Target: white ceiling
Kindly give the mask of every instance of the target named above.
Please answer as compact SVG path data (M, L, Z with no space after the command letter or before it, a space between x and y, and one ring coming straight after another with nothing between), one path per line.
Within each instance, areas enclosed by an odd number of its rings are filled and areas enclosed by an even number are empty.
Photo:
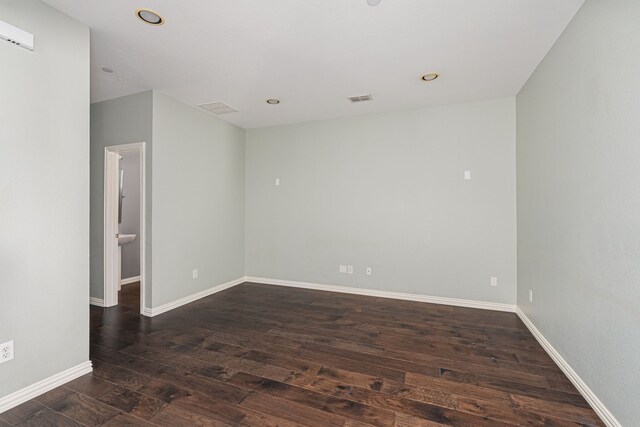
M49 4L92 27L91 54L92 103L149 89L157 89L190 105L221 101L240 111L219 117L245 128L250 128L443 104L475 101L516 95L582 4L584 0L383 0L379 6L371 7L363 0L43 0ZM156 27L144 24L134 16L135 9L144 7L157 11L167 20L164 26ZM351 105L347 96L373 94L373 101ZM442 76L432 83L421 82L420 75L435 70ZM265 103L266 98L281 98L281 105L272 106ZM102 67L114 68L114 74L103 73Z

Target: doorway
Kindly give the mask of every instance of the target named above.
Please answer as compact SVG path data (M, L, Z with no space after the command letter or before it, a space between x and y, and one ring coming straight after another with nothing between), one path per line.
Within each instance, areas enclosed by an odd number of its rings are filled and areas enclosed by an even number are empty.
M146 212L145 193L145 161L146 155L144 142L106 147L104 163L104 307L118 306L122 286L129 286L126 293L130 302L132 290L136 289L139 282L139 298L140 314L144 314L146 288L145 273L145 248L146 244L145 221Z

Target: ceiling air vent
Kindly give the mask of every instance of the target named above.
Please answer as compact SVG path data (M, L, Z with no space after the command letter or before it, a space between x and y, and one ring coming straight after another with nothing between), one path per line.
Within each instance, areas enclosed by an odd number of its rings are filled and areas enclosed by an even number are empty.
M355 103L367 101L371 101L372 99L371 93L367 95L365 95L349 97L347 98L353 103Z
M235 109L222 102L214 102L212 103L199 105L199 107L205 110L214 114L219 115L237 112L239 111Z

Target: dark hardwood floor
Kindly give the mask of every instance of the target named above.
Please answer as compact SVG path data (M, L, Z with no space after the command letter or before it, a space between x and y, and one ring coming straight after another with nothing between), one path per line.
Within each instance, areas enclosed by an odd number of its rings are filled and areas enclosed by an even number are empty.
M0 426L130 426L366 426L497 426L508 425L549 426L604 425L514 314L246 283L151 319L139 316L139 285L123 286L120 306L107 309L91 307L91 357L95 371L0 415Z

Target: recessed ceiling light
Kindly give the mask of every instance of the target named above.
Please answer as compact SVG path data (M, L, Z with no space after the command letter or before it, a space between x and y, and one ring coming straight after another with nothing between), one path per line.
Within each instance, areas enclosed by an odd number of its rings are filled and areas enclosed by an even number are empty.
M424 81L430 82L438 78L440 76L436 73L432 72L424 75L420 78Z
M267 99L266 102L267 103L271 105L275 105L280 103L280 100L276 99L272 99L274 98L270 99Z
M158 26L164 24L164 19L157 13L151 10L147 9L137 9L136 12L137 17L144 22L149 24Z
M381 0L367 0L367 4L370 6L376 6L380 4L381 2Z
M114 72L114 70L112 68L108 67L102 67L102 71L106 73L109 73L110 74Z

